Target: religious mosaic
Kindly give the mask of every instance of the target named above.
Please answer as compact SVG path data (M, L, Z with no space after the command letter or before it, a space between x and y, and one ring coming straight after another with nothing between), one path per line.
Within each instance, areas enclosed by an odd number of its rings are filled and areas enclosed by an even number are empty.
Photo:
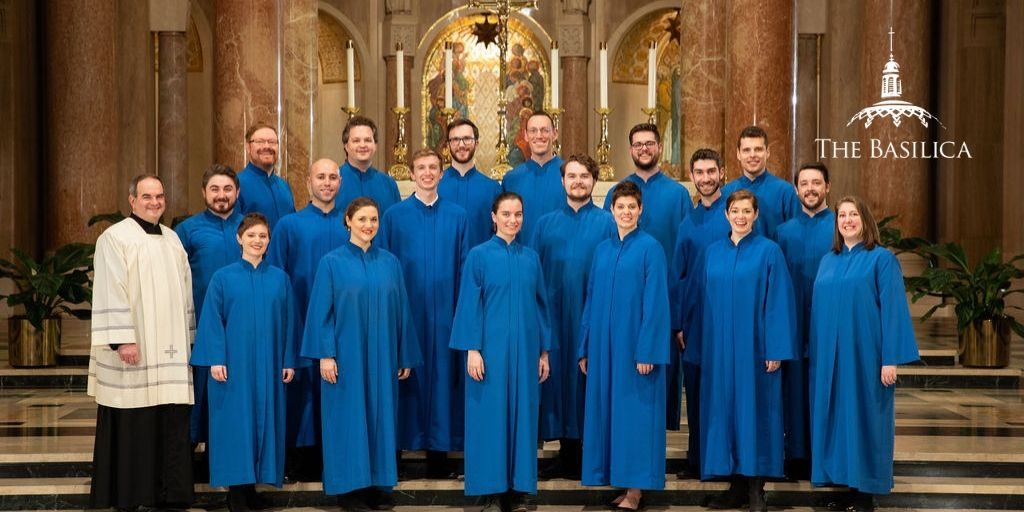
M423 139L428 147L441 151L444 144L444 45L446 41L453 43L453 106L457 116L471 119L479 126L481 138L476 155L478 168L489 169L496 161L495 147L499 132L498 103L503 93L508 103L505 118L501 121L506 123L510 165L515 166L530 157L525 135L526 121L533 112L544 108L549 92L549 60L546 48L525 24L513 18L509 21L509 50L507 54L507 76L504 84L499 84L499 50L496 44L488 40L486 28L495 21L482 14L462 16L438 34L427 53L423 75L422 112Z

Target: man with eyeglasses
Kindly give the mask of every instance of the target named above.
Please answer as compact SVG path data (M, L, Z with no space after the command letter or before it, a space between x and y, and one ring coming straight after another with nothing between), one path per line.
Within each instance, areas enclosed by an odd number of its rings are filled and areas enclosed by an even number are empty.
M631 154L636 171L623 180L635 183L641 189L644 206L639 222L639 227L655 238L663 248L667 261L672 261L676 240L678 226L694 207L688 189L660 171L659 163L662 152L660 133L656 125L648 123L640 123L630 129L629 138ZM668 387L666 425L669 430L679 430L681 419L682 380L678 345L670 338L665 341L671 344L670 363L666 368L667 375L666 382ZM615 186L606 195L604 209L611 211L611 201ZM670 293L675 293L673 284L667 275Z
M401 200L397 183L391 176L373 167L372 162L377 149L377 126L371 119L358 115L350 118L343 130L342 137L346 154L346 160L340 169L341 185L336 202L340 210L345 210L351 201L359 197L369 197L378 203L380 217L393 205Z
M467 211L466 237L469 249L488 240L493 234L491 215L491 209L494 198L501 193L501 186L494 180L479 172L475 165L475 153L479 139L479 129L470 119L456 119L447 126L447 140L452 160L451 166L445 170L437 190L440 196L457 204Z
M274 172L278 157L279 139L275 128L263 122L257 122L247 130L246 137L249 163L238 175L240 184L237 205L242 216L251 212L258 212L266 216L272 230L280 218L295 211L293 195L288 183Z
M518 193L522 198L524 213L523 224L518 239L525 244L529 244L533 239L533 230L540 218L547 213L560 208L566 203L566 197L561 178L562 159L554 153L554 143L559 135L549 114L543 111L535 111L527 121L526 135L531 154L530 158L505 175L501 185L505 191Z

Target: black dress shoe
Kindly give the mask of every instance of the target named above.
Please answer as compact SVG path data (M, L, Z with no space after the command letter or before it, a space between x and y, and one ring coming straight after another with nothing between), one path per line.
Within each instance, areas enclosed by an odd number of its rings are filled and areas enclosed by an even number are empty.
M730 488L712 498L707 504L707 508L723 510L741 508L747 505L749 501L749 483L746 477L738 477L730 483Z
M247 485L245 491L246 505L252 510L264 510L273 508L273 504L261 493L256 492L255 485Z
M390 510L394 509L395 504L391 493L374 488L368 488L363 490L362 495L364 501L370 509L378 511Z
M483 506L480 512L503 512L501 500L499 495L486 495L484 501Z
M359 491L354 491L349 493L338 495L337 502L339 509L343 512L374 512L365 502L360 495Z
M512 512L527 512L529 509L529 499L527 494L514 491L509 491L508 496L509 510Z
M750 512L767 512L767 506L764 488L764 478L751 478L749 483L748 500L749 508Z

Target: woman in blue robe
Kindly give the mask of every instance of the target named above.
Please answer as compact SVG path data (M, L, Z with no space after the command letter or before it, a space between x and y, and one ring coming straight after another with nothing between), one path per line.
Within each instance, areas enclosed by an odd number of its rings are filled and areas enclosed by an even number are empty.
M471 496L486 495L483 512L501 512L503 497L514 511L526 511L525 493L536 494L540 385L549 374L548 358L551 342L544 281L538 254L515 239L523 225L523 202L518 194L505 192L497 196L492 206L492 220L496 227L496 236L469 251L463 270L450 347L466 352L467 370L465 406L465 494Z
M666 366L670 355L670 323L666 262L663 248L651 235L637 228L642 209L642 196L639 188L628 180L616 187L611 200L618 236L604 241L597 247L591 268L578 352L580 369L587 375L583 440L582 485L612 485L627 490L612 503L620 510L637 510L641 505L642 490L663 490L665 481Z
M229 509L233 512L243 512L261 505L253 484L263 483L280 487L283 482L285 435L285 384L292 380L296 364L293 341L297 333L294 298L288 276L280 269L262 261L269 241L269 223L261 213L249 213L242 220L237 231L237 239L242 248L242 259L215 272L209 285L191 358L191 365L208 367L210 485L216 487L229 486Z
M812 458L811 482L817 486L839 484L851 487L850 505L853 510L874 510L872 494L888 494L893 487L894 415L894 388L898 365L917 361L919 357L899 263L894 254L881 246L878 228L867 206L858 198L847 196L837 204L836 227L832 250L822 258L813 291L809 344Z
M783 416L780 361L796 358L795 310L792 283L782 251L775 243L754 231L758 214L758 200L750 191L740 190L731 194L726 201L726 213L731 229L729 238L714 242L705 250L704 297L702 309L700 408L701 479L732 478L731 487L708 504L712 508L737 508L747 503L752 511L765 510L764 477L783 477Z
M319 263L310 297L301 351L303 357L319 360L321 379L321 421L324 468L323 485L325 494L338 495L338 506L344 511L362 512L370 509L368 503L382 503L388 501L384 493L397 483L396 441L398 381L406 379L421 360L400 263L394 255L371 245L379 226L378 208L372 199L361 197L351 201L345 212L345 221L351 232L349 242L325 255Z

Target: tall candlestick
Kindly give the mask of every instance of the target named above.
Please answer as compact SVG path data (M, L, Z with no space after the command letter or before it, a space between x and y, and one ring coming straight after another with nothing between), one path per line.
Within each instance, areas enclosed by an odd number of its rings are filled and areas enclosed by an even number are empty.
M396 60L397 65L396 68L396 108L405 108L404 81L404 52L402 44L397 43Z
M446 109L450 109L453 108L453 74L452 65L453 55L451 43L446 43L444 53L444 70L445 90L444 104Z
M354 47L352 40L348 40L346 44L347 84L347 104L349 108L355 108L355 65Z
M651 109L656 108L656 92L657 70L656 54L657 50L657 42L651 42L649 47L648 56L648 77L647 100L647 107Z
M606 43L600 43L599 58L599 68L600 100L599 105L601 109L608 109L608 72L607 49Z
M550 105L552 109L559 109L559 82L560 66L558 45L557 41L552 41L551 46L551 98Z

